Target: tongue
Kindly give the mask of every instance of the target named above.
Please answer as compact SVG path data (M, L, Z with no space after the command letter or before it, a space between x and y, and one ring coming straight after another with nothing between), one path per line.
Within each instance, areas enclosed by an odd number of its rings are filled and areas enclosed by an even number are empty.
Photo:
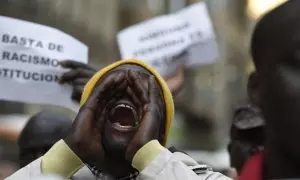
M117 123L118 125L125 126L134 126L134 118L135 118L133 113L131 109L130 108L122 107L116 107L113 111L112 116L111 114L111 119L112 123Z

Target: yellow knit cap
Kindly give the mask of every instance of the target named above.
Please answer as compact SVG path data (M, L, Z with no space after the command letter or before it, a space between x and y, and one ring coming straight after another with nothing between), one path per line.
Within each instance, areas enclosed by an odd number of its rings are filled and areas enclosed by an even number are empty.
M166 143L168 134L170 130L172 119L173 121L174 113L174 104L173 100L172 95L167 85L164 80L159 74L158 72L151 67L140 60L136 59L128 59L119 61L116 62L111 64L97 72L89 81L85 86L82 95L80 103L81 107L87 100L91 94L96 84L105 74L121 65L128 64L133 64L138 65L144 68L150 72L155 77L162 89L165 102L166 116L166 121L165 132L163 141L163 145L167 144Z

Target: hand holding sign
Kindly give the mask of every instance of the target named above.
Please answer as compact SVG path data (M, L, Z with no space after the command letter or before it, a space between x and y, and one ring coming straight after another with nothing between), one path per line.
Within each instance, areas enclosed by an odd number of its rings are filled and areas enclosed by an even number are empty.
M173 96L176 97L182 88L183 87L184 77L184 66L182 65L180 65L177 69L175 73L170 76L166 77L165 80L168 86L171 91Z
M4 88L0 88L0 100L16 101L28 103L47 104L63 106L71 109L77 111L79 106L78 103L73 102L70 98L71 92L71 86L67 85L61 85L57 83L60 76L64 71L59 65L61 59L72 59L82 63L87 63L88 53L88 47L69 35L54 28L20 20L2 16L0 16L0 23L1 27L0 32L0 83ZM20 93L20 89L22 89L22 93Z
M84 87L89 80L97 71L93 68L90 65L75 61L69 60L64 60L66 61L61 61L60 64L63 68L69 69L71 70L63 74L62 75L59 82L62 84L67 83L67 84L71 84L73 88L72 96L71 96L74 101L80 102L81 95L83 91Z
M176 68L179 64L184 64L187 68L196 65L209 64L214 62L218 56L218 50L215 36L210 18L206 6L204 2L200 2L186 8L174 14L160 16L133 26L119 32L117 37L122 59L131 58L137 58L144 61L158 70L162 76L167 76L175 72Z

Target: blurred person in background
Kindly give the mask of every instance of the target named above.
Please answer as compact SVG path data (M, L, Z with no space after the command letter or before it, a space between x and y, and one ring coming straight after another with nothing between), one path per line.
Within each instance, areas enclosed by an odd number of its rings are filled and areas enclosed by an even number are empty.
M253 155L258 151L263 148L264 142L265 127L265 123L259 108L259 90L258 77L256 72L252 72L249 77L247 87L248 97L248 101L243 105L238 108L237 109L234 114L233 121L230 131L230 138L231 140L229 144L228 149L230 156L230 160L231 166L235 168L239 174L240 173L246 161Z
M299 168L300 160L300 145L297 141L299 136L300 128L300 68L299 64L300 60L299 52L300 34L300 15L299 11L300 7L300 0L290 0L268 13L259 21L254 30L251 45L251 52L258 76L259 83L260 101L259 106L265 121L265 138L264 149L255 153L245 164L240 173L240 180L278 179L300 179L300 174Z
M59 140L63 138L67 135L68 131L71 127L72 122L70 118L63 114L58 114L54 112L48 111L43 111L31 117L20 134L19 141L18 139L18 144L20 152L19 156L20 160L20 167L22 168L36 159L42 156Z
M213 172L210 168L204 165L200 165L191 158L183 153L177 152L173 153L164 147L174 113L174 106L171 92L163 80L154 69L138 60L124 60L112 64L104 68L93 76L86 85L83 92L80 104L81 108L75 119L71 130L66 138L57 142L43 157L36 160L7 179L30 178L31 173L38 174L42 174L52 173L60 175L64 178L71 178L78 170L84 166L83 162L89 165L96 176L100 178L127 179L169 180L178 179L196 180L205 179L209 180L214 179L223 180L230 179L221 174Z

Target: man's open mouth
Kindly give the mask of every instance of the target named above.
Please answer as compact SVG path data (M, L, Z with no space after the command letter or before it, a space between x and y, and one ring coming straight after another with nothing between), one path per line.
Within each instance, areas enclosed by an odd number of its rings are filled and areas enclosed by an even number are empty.
M137 111L135 107L129 103L117 103L110 111L109 116L109 120L114 128L120 131L129 131L135 129L138 125L139 123Z

